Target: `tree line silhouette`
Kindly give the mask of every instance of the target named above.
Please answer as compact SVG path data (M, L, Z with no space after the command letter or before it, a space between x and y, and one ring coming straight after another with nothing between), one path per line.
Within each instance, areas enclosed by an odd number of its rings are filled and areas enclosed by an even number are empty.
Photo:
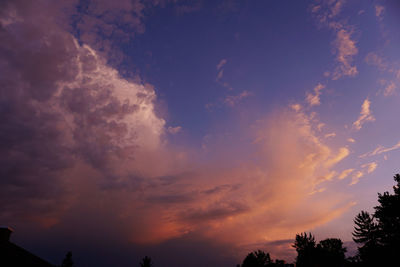
M305 233L297 234L293 246L296 250L297 254L296 261L296 267L373 267L400 266L400 175L396 174L393 179L396 183L393 187L394 193L385 192L382 194L378 192L378 199L379 205L374 207L374 212L371 214L366 211L362 211L355 217L354 222L353 240L358 244L358 252L355 256L347 258L345 256L346 249L340 239L336 238L329 238L321 241L317 244L313 235ZM285 266L295 266L290 264L285 265L284 261L278 260L273 261L268 253L258 250L248 254L239 267L262 267Z
M340 239L336 238L327 238L317 243L314 236L310 233L301 233L296 235L293 246L297 253L295 264L289 264L282 260L277 259L273 260L269 254L261 250L250 252L237 267L331 267L373 267L400 266L400 173L393 176L396 183L393 187L395 193L384 192L384 194L378 193L378 199L379 205L374 207L374 212L371 214L366 211L362 211L355 217L354 222L353 240L358 244L358 251L355 256L346 258L345 254L347 250ZM140 267L154 267L151 257L145 256L139 264ZM69 252L63 262L61 267L74 267L71 252Z

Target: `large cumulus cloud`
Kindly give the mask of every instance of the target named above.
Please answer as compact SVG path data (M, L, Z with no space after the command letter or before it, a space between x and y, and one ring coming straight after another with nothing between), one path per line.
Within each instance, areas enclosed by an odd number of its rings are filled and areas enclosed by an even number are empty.
M144 153L156 149L161 145L165 122L155 114L154 105L155 94L152 88L139 83L130 82L120 77L117 71L107 66L104 60L100 57L88 45L80 45L72 35L62 29L47 11L38 9L46 7L45 2L40 5L36 3L12 1L2 3L2 16L0 32L1 73L1 147L2 183L3 215L12 216L20 210L21 200L26 205L36 206L30 212L37 213L37 206L46 211L55 204L58 210L62 209L57 201L63 194L65 181L60 178L65 170L74 166L77 162L82 161L111 175L117 161L119 173L123 171L124 162L133 158L138 153Z
M213 160L199 163L195 151L172 148L168 143L166 121L155 112L156 93L150 85L123 78L96 49L97 39L118 28L109 21L123 12L127 17L121 18L120 23L134 23L127 30L142 32L140 3L122 1L115 12L102 1L94 1L78 22L83 36L78 40L74 35L65 12L76 12L73 4L61 4L45 1L2 1L0 8L0 119L0 155L1 173L0 200L1 204L0 219L7 224L18 225L35 222L55 233L74 233L80 242L94 244L93 240L116 239L149 246L181 238L186 242L192 236L229 247L244 247L262 242L273 245L272 241L292 238L295 233L318 226L342 214L352 204L343 196L326 194L322 196L316 193L327 180L333 167L348 154L347 148L331 147L324 143L315 130L317 123L314 118L299 110L282 109L253 124L246 133L235 133L222 142L209 139L212 149L207 152ZM128 16L125 11L133 8L135 12ZM287 255L287 245L281 255ZM100 31L90 33L93 27Z

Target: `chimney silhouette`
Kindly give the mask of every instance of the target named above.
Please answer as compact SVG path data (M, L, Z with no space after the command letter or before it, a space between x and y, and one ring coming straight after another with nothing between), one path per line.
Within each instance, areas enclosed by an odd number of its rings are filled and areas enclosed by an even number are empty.
M1 243L5 242L9 242L10 238L10 236L13 231L11 228L7 227L0 227L0 241Z

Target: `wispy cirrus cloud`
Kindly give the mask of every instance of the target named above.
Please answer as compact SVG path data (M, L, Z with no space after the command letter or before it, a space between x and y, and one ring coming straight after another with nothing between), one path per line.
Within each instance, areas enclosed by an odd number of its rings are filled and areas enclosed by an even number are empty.
M369 156L373 156L389 152L395 150L399 149L400 147L400 142L399 142L391 147L385 147L381 145L380 145L375 149L374 150L361 155L359 156L362 158Z
M378 166L376 162L372 162L370 163L364 164L360 167L365 168L366 168L366 171L368 174L374 172L377 167Z
M366 122L375 121L375 117L373 116L371 111L370 108L371 103L368 99L365 99L361 107L361 110L360 115L356 121L354 122L353 123L353 128L358 131L359 130L361 129Z
M342 180L343 179L344 179L350 175L354 170L355 169L348 169L344 170L339 174L338 179Z
M383 94L385 97L390 96L395 94L397 87L396 83L392 81L393 82L389 82L385 87L383 91Z
M331 1L325 0L323 1L315 1L315 3L311 5L311 11L316 17L320 27L328 24L339 15L346 1L344 0L335 0Z
M227 59L221 59L219 63L218 63L216 67L218 71L222 69L223 66L227 63Z
M224 71L224 67L227 63L228 62L227 59L221 59L219 63L218 63L216 67L217 71L217 73L216 82L224 87L229 90L233 90L232 86L229 83L225 81L223 81Z
M327 138L331 138L336 136L336 133L332 132L332 133L325 134L325 136L323 137Z
M388 66L387 62L385 61L383 57L382 57L376 53L372 52L369 52L365 58L365 61L367 64L376 66L380 69L382 70L386 70Z
M352 36L354 27L346 24L343 20L339 20L338 18L346 2L345 0L337 0L331 1L326 0L322 1L319 1L311 6L311 12L316 19L319 27L326 27L334 31L336 37L332 44L334 49L335 59L338 65L334 70L325 72L325 75L331 77L334 81L346 76L351 77L357 76L358 72L357 66L353 65L354 58L358 53L358 49L356 45L356 42Z
M346 173L345 177L341 178L344 179L349 174L352 172L353 172L351 183L349 185L351 186L357 184L362 177L375 171L378 165L376 162L372 162L368 163L361 165L361 170L355 172L347 170L350 173Z
M347 141L351 143L355 143L357 141L353 138L348 138Z
M337 80L343 76L347 76L352 77L358 74L357 67L353 63L353 57L358 54L358 48L356 47L356 43L351 37L351 32L345 29L341 29L337 32L336 39L334 42L334 46L336 51L336 59L340 64L335 70L332 75L332 79Z
M325 87L326 86L320 83L318 85L314 87L313 91L315 92L313 93L307 92L306 96L306 100L309 105L311 106L320 105L320 98L321 92Z
M383 16L385 11L385 7L382 5L375 5L375 13L376 17L380 20L383 20Z
M175 134L179 133L182 129L182 128L181 126L177 126L175 127L169 126L167 129L167 131L171 134Z
M352 177L351 183L349 185L351 186L357 184L359 181L364 175L365 174L361 171L357 171L352 175L351 179Z
M240 93L236 95L229 95L224 99L224 103L229 106L232 107L236 105L241 101L246 98L247 98L252 95L252 93L246 90L245 90Z

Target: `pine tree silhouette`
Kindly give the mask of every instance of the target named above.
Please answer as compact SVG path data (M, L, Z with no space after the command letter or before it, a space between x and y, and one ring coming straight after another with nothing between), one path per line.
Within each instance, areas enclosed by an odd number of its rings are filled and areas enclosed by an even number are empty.
M145 256L140 263L140 267L153 267L153 264L151 258L147 256Z
M62 260L62 264L61 267L73 267L74 265L72 258L72 253L70 250L66 255L63 261Z

